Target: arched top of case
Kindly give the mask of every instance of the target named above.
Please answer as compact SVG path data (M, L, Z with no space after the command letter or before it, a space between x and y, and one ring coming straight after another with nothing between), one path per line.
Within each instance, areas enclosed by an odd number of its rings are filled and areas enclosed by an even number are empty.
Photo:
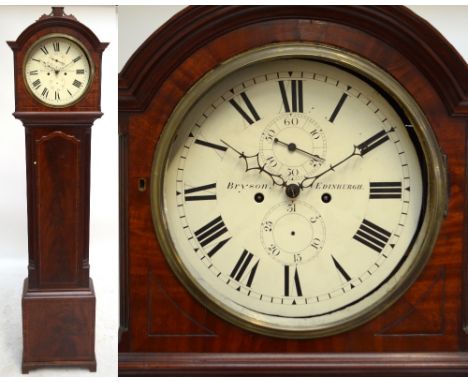
M77 32L98 52L104 51L108 44L100 42L97 36L86 26L78 21L75 16L65 14L64 7L52 7L51 13L42 15L39 19L24 30L17 39L16 41L9 41L8 44L14 52L22 49L31 38L39 33L54 33L59 27L61 30L68 29Z
M145 111L157 91L173 70L200 48L233 31L253 25L285 20L294 20L298 22L310 22L340 25L363 33L395 49L423 74L438 92L449 114L454 117L468 117L468 66L456 49L430 24L407 8L398 6L267 6L190 6L175 15L153 34L139 47L128 61L119 76L119 112L136 113ZM309 36L299 33L295 36L297 41L311 41Z
M95 50L102 53L109 43L100 42L96 35L88 27L77 20L75 16L65 14L63 7L52 7L52 11L49 15L44 14L39 19L24 30L19 36L16 41L8 41L8 44L14 52L15 51L22 49L32 36L36 36L38 32L46 30L48 32L54 32L54 28L66 28L80 33L82 37L86 38Z

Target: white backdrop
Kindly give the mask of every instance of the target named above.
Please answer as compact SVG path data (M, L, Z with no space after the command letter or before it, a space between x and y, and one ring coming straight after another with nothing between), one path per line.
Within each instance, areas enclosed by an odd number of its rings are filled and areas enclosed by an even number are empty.
M96 121L92 129L90 252L91 275L95 284L97 299L96 340L97 374L81 369L42 369L31 372L29 376L91 375L117 375L118 288L118 178L117 89L117 65L118 39L116 6L65 6L65 12L73 15L92 30L102 42L111 42L103 54L102 85L102 96L101 105L104 116ZM0 6L0 82L1 86L0 97L0 308L0 376L10 376L19 374L22 348L20 303L23 278L27 277L27 221L24 128L21 122L12 116L15 109L14 99L13 54L5 41L16 40L20 33L43 14L51 11L50 6Z

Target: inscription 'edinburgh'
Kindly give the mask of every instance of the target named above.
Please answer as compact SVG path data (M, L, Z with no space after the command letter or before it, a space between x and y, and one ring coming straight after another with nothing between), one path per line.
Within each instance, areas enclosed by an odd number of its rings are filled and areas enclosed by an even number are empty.
M326 190L363 190L364 188L363 184L349 184L329 183L323 183L319 182L315 184L315 189Z

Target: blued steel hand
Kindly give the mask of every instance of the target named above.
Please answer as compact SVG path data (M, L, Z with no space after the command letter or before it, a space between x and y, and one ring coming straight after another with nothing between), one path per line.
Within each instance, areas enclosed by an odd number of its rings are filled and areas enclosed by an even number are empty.
M222 143L230 148L240 156L238 157L244 159L246 166L246 172L253 170L258 170L260 173L263 172L270 176L273 182L273 184L277 185L281 187L286 187L287 185L286 181L282 177L281 175L275 174L272 173L265 168L265 165L261 165L259 159L259 153L251 156L246 155L242 152L236 149L232 146L223 140L220 140Z

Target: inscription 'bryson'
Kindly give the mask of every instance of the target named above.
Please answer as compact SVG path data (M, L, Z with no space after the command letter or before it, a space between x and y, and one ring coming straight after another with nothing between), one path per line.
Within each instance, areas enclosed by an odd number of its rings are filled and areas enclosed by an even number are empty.
M229 190L235 190L239 192L249 190L271 190L272 186L267 184L243 183L228 182L227 187L225 187Z

